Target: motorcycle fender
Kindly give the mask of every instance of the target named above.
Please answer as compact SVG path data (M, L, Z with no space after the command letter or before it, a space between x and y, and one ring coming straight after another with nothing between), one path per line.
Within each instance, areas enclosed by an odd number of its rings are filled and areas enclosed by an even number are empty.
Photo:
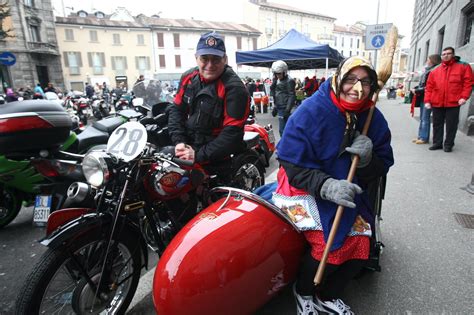
M52 213L48 219L48 227L52 215L61 211L70 212L67 216L63 213L62 216L58 215L58 218L52 218L58 224L60 221L59 217L63 217L62 222L67 222L64 224L59 224L58 228L47 234L47 236L40 241L41 244L50 248L54 249L74 241L79 238L84 234L99 233L113 223L112 216L94 212L90 213L93 209L79 208L73 208L69 209L63 209ZM139 228L134 224L125 222L125 227L135 233L140 240L143 261L146 269L148 269L148 253L147 246ZM124 218L120 216L117 222L117 226L121 226L123 222ZM80 216L70 220L73 215ZM68 217L70 221L67 221Z

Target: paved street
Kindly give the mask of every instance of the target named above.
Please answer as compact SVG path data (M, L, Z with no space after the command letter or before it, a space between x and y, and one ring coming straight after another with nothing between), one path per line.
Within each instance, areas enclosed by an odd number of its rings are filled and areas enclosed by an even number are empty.
M409 116L409 105L400 103L400 99L388 101L384 99L377 104L387 118L392 131L394 152L396 161L388 176L386 196L383 206L383 220L382 230L385 247L382 259L382 272L367 275L350 283L343 300L358 314L379 314L398 313L465 314L472 313L472 297L474 290L473 260L474 256L474 230L464 228L455 220L454 213L460 213L474 215L474 196L461 189L469 183L474 169L474 138L458 132L454 152L428 151L428 145L415 145L410 142L417 134L418 120ZM0 231L0 306L0 314L12 314L13 304L23 280L44 249L35 241L43 235L42 230L30 226L32 212L27 209L8 227ZM296 314L291 291L287 288L281 294L259 310L256 315ZM145 275L140 284L142 289L128 314L154 314L150 291L153 272ZM259 123L265 124L271 121L278 130L277 121L268 114L258 114ZM274 161L268 174L277 167Z

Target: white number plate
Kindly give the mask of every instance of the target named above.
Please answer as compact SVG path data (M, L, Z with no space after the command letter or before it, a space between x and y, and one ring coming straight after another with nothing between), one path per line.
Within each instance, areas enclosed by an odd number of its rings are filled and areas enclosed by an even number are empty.
M33 221L35 225L43 225L47 222L51 209L52 196L50 195L37 195L36 197L34 210L34 214Z
M146 145L147 137L147 133L145 127L141 124L137 122L128 122L116 128L109 138L107 145L107 152L108 152L114 155L118 158L123 160L126 162L130 161L136 157L142 152Z

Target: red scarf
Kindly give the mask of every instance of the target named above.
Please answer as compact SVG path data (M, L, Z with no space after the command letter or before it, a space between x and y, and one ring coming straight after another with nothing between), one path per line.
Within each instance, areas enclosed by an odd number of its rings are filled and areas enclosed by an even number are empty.
M353 103L348 102L342 99L338 100L334 92L331 89L330 95L333 103L343 114L347 111L351 112L360 113L365 111L369 109L374 103L372 100L361 100L357 102Z

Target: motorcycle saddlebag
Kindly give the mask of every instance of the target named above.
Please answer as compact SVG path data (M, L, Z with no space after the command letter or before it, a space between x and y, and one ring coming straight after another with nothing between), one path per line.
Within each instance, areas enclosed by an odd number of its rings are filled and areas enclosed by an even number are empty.
M68 137L72 125L72 121L69 115L60 104L46 100L26 100L28 101L11 102L0 106L0 154L6 154L16 152L31 151L35 151L43 149L53 149L59 147Z

